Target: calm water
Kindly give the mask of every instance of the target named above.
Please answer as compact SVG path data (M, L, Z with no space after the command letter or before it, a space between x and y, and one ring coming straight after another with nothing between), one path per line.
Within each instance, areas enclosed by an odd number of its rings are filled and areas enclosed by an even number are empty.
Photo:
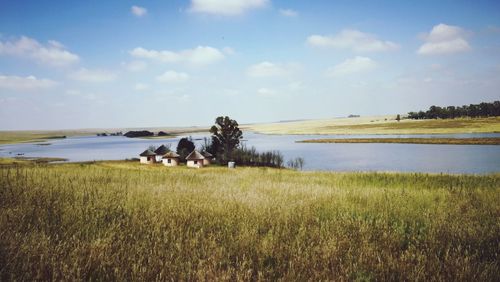
M258 151L273 150L278 150L282 152L286 161L293 158L302 157L305 161L305 170L365 171L441 172L446 173L477 173L500 172L500 146L488 145L431 145L409 144L312 144L298 143L294 141L317 138L366 138L375 137L379 138L432 137L468 138L475 137L500 137L500 134L467 134L445 135L413 135L409 136L399 135L349 135L267 135L245 132L243 143L249 147L254 145ZM8 145L0 146L0 157L12 157L18 154L29 157L59 157L66 158L70 161L116 160L136 157L150 145L171 144L171 148L175 149L179 138L169 139L139 139L116 136L102 137L87 136L48 141L51 145L44 146L34 143ZM191 135L196 139L201 139L208 135ZM196 140L195 143L202 144L203 140Z

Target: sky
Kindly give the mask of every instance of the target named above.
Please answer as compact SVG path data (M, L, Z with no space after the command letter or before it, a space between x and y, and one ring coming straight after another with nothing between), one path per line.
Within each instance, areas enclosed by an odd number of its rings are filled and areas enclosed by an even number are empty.
M367 115L397 114L426 109L432 105L459 105L500 100L500 1L349 1L247 0L83 1L0 1L0 130L28 130L211 125L219 115L228 115L241 124L287 120L342 117L350 114Z

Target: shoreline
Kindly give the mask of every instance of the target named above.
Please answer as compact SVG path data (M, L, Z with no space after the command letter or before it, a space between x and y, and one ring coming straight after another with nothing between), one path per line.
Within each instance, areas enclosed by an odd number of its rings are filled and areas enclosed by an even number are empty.
M4 158L0 157L0 169L3 167L33 165L48 165L52 166L57 165L63 166L84 165L109 166L118 166L129 165L141 170L176 170L180 169L188 171L199 172L222 169L227 169L226 165L217 165L213 164L207 167L200 169L196 169L190 168L183 164L176 167L165 167L162 163L150 164L151 165L140 164L138 160L131 159L115 160L72 161L63 158L53 157L22 157ZM246 166L238 165L236 169L262 169L280 171L292 171L307 174L318 174L346 175L353 174L380 174L399 175L403 176L408 175L425 175L434 176L442 175L451 176L500 176L500 171L493 171L481 173L461 173L439 172L407 171L381 170L361 170L357 171L339 170L296 170L288 167L278 168L251 166Z

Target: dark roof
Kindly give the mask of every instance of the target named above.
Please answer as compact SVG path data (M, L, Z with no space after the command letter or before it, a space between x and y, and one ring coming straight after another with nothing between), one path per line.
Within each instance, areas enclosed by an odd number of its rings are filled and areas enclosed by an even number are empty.
M141 156L155 156L156 154L152 151L148 149L146 150L139 155Z
M214 156L212 154L206 151L203 151L201 154L206 158L211 158Z
M169 150L166 146L162 145L161 146L157 148L154 152L155 153L158 155L163 155L169 152Z
M176 153L172 151L169 152L163 155L163 158L179 158L180 156Z
M195 150L193 150L186 158L186 160L201 160L205 159L205 157L197 151Z

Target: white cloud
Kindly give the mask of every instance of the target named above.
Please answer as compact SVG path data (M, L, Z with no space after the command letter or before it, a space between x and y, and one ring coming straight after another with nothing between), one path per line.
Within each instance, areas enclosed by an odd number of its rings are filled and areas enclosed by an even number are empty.
M79 56L66 50L65 46L55 40L48 41L48 44L44 45L34 39L23 36L17 40L11 41L0 42L0 55L8 55L31 59L45 65L59 67L71 65L79 61Z
M189 10L192 12L208 14L215 15L230 16L234 16L243 14L249 10L253 9L262 8L266 6L270 2L267 0L191 0L191 5Z
M147 67L147 63L143 61L137 60L126 63L123 63L123 66L129 71L133 72L137 72L145 70Z
M268 77L285 76L291 74L299 68L299 65L293 63L287 64L281 64L266 61L250 66L247 70L247 75L253 77Z
M135 5L131 7L131 12L137 17L142 17L146 15L147 13L147 9L143 7L137 6L135 6Z
M258 95L264 97L272 97L277 95L275 94L277 94L275 90L267 88L261 88L257 90Z
M144 91L149 89L149 85L142 83L136 83L134 87L135 90L138 91Z
M326 73L327 76L335 77L340 76L348 75L356 73L368 71L374 69L377 65L375 61L367 57L356 56L355 58L348 59L343 62L328 69Z
M170 71L167 71L161 75L156 77L157 80L161 82L165 82L169 83L171 82L175 83L180 82L184 82L188 80L189 80L190 76L186 73L169 70Z
M418 54L425 55L429 55L450 54L462 52L470 50L471 48L469 44L464 37L465 37L465 33L463 29L457 26L452 26L444 24L438 24L432 28L431 32L424 35L425 42L417 51Z
M8 76L0 75L0 88L12 90L17 91L40 90L50 88L55 86L59 83L48 79L39 79L34 76L21 77L19 76Z
M183 62L194 65L207 65L221 60L225 58L224 54L222 52L215 48L207 46L198 46L197 48L191 49L182 50L177 52L168 50L148 50L141 47L138 47L129 52L133 57L154 60L167 63L181 63Z
M298 16L298 12L294 10L290 9L280 9L279 12L282 16L290 17L294 17Z
M234 55L236 53L234 49L230 47L225 47L223 48L222 49L222 50L225 54L230 55Z
M375 52L396 50L399 49L399 45L390 41L383 41L379 39L374 35L351 29L346 29L334 36L312 35L307 38L307 43L312 46L317 47L349 49L358 52Z
M81 68L81 69L70 74L69 77L70 78L74 80L89 82L106 82L115 80L117 76L117 74L113 72L105 70L90 70L85 68Z

